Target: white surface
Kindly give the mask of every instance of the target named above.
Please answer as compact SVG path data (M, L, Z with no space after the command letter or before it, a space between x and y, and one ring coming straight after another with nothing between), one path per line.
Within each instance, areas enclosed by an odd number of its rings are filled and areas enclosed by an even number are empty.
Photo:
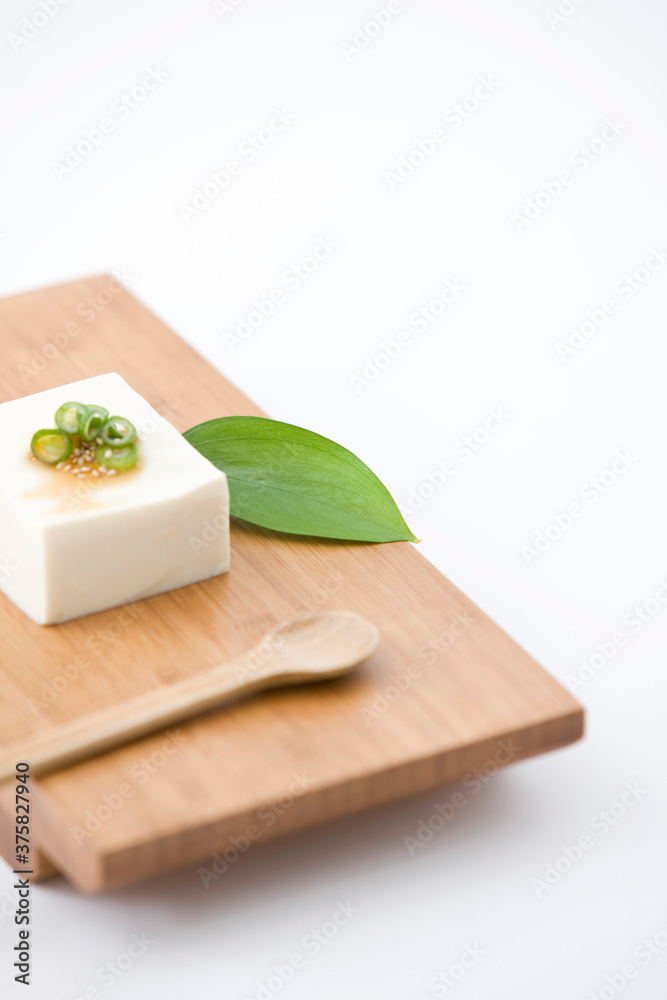
M524 1000L623 996L656 1000L667 976L667 946L649 962L632 953L667 926L665 839L665 603L648 604L667 574L665 492L667 267L637 271L666 241L665 7L654 0L587 0L552 27L546 15L558 2L477 0L405 2L389 26L347 62L341 47L383 2L238 0L221 18L212 3L181 0L72 0L19 53L6 44L2 113L4 183L2 289L7 293L114 267L144 301L275 416L326 433L366 458L404 506L431 474L450 459L455 471L410 518L423 552L563 681L621 630L628 640L577 692L589 711L587 740L577 747L507 769L493 779L413 858L403 843L452 793L451 788L253 851L205 891L195 870L87 900L59 880L34 891L34 998L80 997L100 967L125 951L134 932L156 942L100 995L122 1000L159 996L255 997L273 969L300 951L307 961L278 995L295 1000L380 996L387 1000L442 996L429 982L476 942L487 952L449 993L458 997ZM104 116L114 125L97 149L59 183L51 164ZM382 375L356 393L351 378L404 330L414 337ZM586 833L594 844L555 886L539 895L531 883ZM186 225L178 206L193 203L197 188L235 159L239 166L224 190ZM315 955L301 941L349 898L360 911ZM565 361L555 347L610 299L617 310ZM434 154L392 191L385 175L438 127ZM581 513L543 554L528 560L521 550L574 502ZM422 334L409 319L449 282L466 286ZM271 315L233 351L229 336L259 301L283 292ZM511 219L565 170L567 184L529 226ZM600 818L636 780L645 791L604 835ZM38 4L4 0L1 18L5 34ZM485 444L466 459L464 439L500 407ZM143 104L125 112L122 95L156 67ZM0 927L2 991L9 981L13 926ZM476 110L463 122L455 106L473 93L490 76ZM630 961L639 973L623 990L606 982ZM633 456L606 476L605 493L589 481L611 467L618 449ZM267 145L251 159L247 139L266 126ZM294 271L321 241L317 268ZM603 135L592 163L579 150Z
M226 477L190 446L179 432L116 373L106 373L0 404L0 503L0 550L8 567L0 580L4 592L38 624L53 623L115 607L229 571L229 494ZM137 431L139 458L135 471L80 481L71 474L28 460L32 436L38 429L55 427L55 412L67 401L99 405L133 423Z

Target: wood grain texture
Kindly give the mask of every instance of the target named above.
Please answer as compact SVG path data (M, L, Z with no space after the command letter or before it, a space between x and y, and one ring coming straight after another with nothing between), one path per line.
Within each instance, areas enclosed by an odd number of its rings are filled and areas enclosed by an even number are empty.
M309 614L291 619L265 635L256 647L236 659L109 706L30 736L24 734L16 743L0 748L0 781L5 782L17 775L17 761L29 762L32 777L52 773L221 707L230 702L270 689L341 677L375 652L381 636L376 626L356 613L338 611Z
M15 829L16 825L15 814L15 786L10 783L4 783L0 788L0 854L13 867L19 863L14 860L16 852ZM31 870L30 878L31 882L39 882L50 878L58 873L56 868L36 846L33 839L31 846L30 863L27 867Z
M497 757L503 764L572 743L582 734L583 710L573 697L407 542L384 545L346 544L283 536L235 522L232 527L231 573L129 606L52 627L36 626L0 594L1 665L0 746L200 673L249 649L269 628L305 610L355 610L377 624L383 636L378 650L355 675L315 686L271 692L145 738L34 782L33 802L36 844L79 888L91 892L208 859L245 833L257 842L456 780ZM181 431L211 417L262 412L108 275L0 300L0 402L114 369ZM0 791L0 849L6 853L12 827L6 787ZM498 755L499 742L511 737L516 750ZM443 649L431 654L429 642Z

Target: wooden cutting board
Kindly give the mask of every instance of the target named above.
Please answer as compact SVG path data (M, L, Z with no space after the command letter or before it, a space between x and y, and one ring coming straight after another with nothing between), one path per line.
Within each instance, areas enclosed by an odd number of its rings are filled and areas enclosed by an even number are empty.
M378 652L350 678L271 693L221 710L33 782L32 803L38 874L49 875L57 868L83 890L92 892L197 862L214 874L254 843L464 778L475 767L486 770L573 742L582 734L583 710L573 697L409 544L344 544L283 536L236 523L232 527L232 568L228 575L60 626L37 627L0 593L0 742L4 744L205 670L248 649L274 624L307 610L354 609L378 624L383 637ZM108 275L0 300L1 401L115 370L181 431L211 417L262 412ZM11 788L0 788L0 850L14 866Z

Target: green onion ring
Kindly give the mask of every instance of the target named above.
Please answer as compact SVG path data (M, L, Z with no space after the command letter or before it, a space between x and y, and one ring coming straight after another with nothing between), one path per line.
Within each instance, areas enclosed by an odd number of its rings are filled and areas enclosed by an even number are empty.
M88 407L81 403L77 402L67 402L60 407L55 415L55 421L58 428L62 431L71 435L79 433L78 423L78 419L84 415Z
M70 435L59 428L53 429L43 429L36 432L31 440L31 449L35 457L46 464L55 465L67 459L72 451L72 443Z
M102 407L94 405L87 406L84 414L78 416L78 431L82 439L87 442L93 441L96 437L100 436L100 431L108 419L109 415L108 411Z
M102 466L121 472L127 471L136 465L138 455L135 443L130 443L129 445L114 449L111 456L105 457L108 450L108 445L100 445L96 448L95 453L96 461Z
M97 434L108 448L122 448L133 443L137 435L137 431L133 424L124 417L116 416L111 416L103 425Z

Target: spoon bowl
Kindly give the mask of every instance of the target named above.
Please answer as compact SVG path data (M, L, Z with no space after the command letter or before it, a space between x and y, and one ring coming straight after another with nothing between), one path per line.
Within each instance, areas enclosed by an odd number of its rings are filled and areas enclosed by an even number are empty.
M260 649L267 643L274 652L265 662L275 668L279 661L288 673L301 673L305 671L315 679L315 674L320 673L330 677L343 674L374 653L380 641L380 632L374 624L356 613L334 611L308 615L285 622L269 633Z

